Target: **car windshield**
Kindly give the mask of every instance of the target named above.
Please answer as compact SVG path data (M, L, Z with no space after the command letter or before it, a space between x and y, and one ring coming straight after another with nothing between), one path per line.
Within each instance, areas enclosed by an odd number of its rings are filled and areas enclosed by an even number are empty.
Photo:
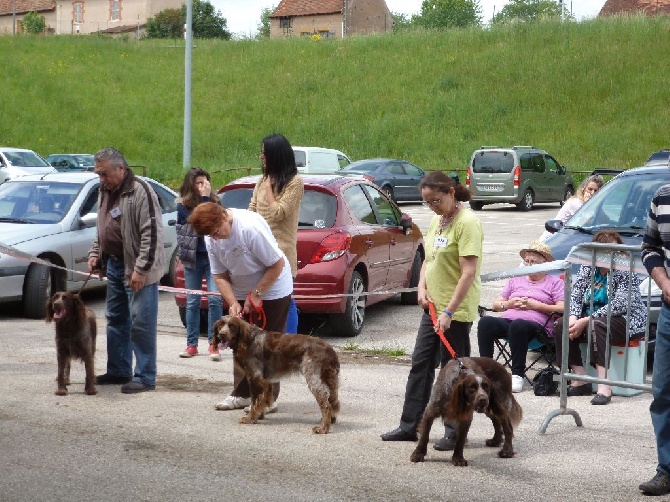
M485 152L480 152L475 155L472 162L472 168L475 173L510 173L514 166L514 157L512 152L504 151L483 151Z
M32 151L5 151L4 154L11 165L17 167L50 167L48 163L47 163Z
M668 181L649 176L632 175L617 177L605 185L567 222L566 228L575 228L591 232L595 232L602 229L613 229L624 235L641 233L645 228L651 200L657 189Z
M306 165L306 153L303 151L298 150L294 150L295 161L298 168L303 167L303 169Z
M29 182L11 182L0 185L0 222L48 223L55 223L60 221L66 214L81 188L81 184L75 183L60 183L45 181L33 181Z
M337 201L334 196L305 187L305 191L301 203L298 228L302 229L309 228L329 228L334 225L337 211ZM221 202L224 207L247 209L252 196L253 190L250 188L236 188L224 192L220 194Z

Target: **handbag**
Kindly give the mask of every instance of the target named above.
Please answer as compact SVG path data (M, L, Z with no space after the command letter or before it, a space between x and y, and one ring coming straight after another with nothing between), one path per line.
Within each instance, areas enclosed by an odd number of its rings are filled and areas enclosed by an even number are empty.
M557 394L558 390L558 382L554 380L554 375L559 375L559 371L553 366L547 366L539 371L535 376L532 383L535 396L552 396Z

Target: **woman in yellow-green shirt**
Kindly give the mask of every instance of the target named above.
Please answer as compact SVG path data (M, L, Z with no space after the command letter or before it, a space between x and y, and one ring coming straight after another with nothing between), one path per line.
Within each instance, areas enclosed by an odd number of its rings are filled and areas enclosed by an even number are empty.
M435 213L425 237L426 255L421 271L418 289L418 301L424 312L421 318L412 358L412 364L408 378L403 409L399 427L381 436L384 441L417 441L417 428L429 399L437 363L445 364L452 358L436 333L438 325L458 357L470 357L470 331L477 314L481 288L480 273L483 239L483 233L481 223L470 209L462 205L471 199L470 191L442 172L435 171L426 175L419 185L424 203ZM453 429L447 424L444 437L433 445L438 450L452 449L456 439ZM433 302L438 313L437 326L433 325L428 309L429 302Z

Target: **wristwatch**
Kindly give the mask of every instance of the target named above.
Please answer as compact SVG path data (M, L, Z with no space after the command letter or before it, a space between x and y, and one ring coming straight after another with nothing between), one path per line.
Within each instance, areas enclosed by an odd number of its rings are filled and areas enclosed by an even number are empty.
M255 290L254 288L254 292L258 297L262 298L263 295L260 290L256 288Z

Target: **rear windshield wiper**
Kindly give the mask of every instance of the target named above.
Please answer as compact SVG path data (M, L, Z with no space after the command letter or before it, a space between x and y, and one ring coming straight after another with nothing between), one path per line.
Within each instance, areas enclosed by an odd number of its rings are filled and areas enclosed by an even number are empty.
M35 222L33 221L21 218L4 217L0 217L0 222L22 223L27 224L34 224Z

